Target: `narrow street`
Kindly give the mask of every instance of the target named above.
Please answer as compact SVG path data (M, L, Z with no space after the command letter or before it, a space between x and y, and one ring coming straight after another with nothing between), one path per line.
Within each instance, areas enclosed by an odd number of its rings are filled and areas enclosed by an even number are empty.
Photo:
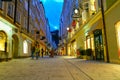
M0 65L0 80L120 80L120 65L116 64L102 63L104 62L88 61L84 60L66 56L61 57L57 56L53 58L48 58L50 57L46 56L43 58L39 58L37 61L36 59L32 60L31 58L15 59L11 60L7 62L1 62Z

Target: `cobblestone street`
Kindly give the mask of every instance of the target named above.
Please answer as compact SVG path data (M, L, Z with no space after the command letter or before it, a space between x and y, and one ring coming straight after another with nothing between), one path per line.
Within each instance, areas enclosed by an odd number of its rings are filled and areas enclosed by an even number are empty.
M79 59L76 59L72 57L68 57L66 56L62 57L58 57L50 58L47 56L43 58L39 58L37 61L36 59L32 60L31 58L18 59L14 59L7 62L1 62L0 65L0 80L120 80L120 65L116 64L111 64L99 62L92 61L88 61Z

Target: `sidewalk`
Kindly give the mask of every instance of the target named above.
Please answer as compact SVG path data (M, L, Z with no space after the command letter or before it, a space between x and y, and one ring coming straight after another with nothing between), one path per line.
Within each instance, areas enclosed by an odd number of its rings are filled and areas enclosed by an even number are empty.
M89 60L77 59L73 57L72 58L68 57L66 57L66 60L70 61L72 64L77 66L78 67L84 72L88 75L94 79L92 80L120 80L120 65L118 64L107 63L103 62L93 61Z
M6 62L1 62L0 65L0 80L120 80L120 65L118 64L114 64L101 62L93 61L89 61L81 59L76 59L75 57L67 56L56 56L53 58L49 58L48 56L44 56L44 58L39 58L38 60L29 58L18 59L14 59L10 61Z

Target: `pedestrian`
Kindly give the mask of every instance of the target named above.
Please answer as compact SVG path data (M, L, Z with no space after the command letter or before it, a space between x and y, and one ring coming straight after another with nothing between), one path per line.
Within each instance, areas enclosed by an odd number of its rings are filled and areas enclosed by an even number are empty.
M43 55L44 51L42 47L41 51L42 57L43 59Z
M31 51L31 56L33 60L34 58L35 48L35 44L33 43L32 42Z
M40 49L39 44L37 44L35 48L36 58L37 59L38 59L40 51Z
M50 52L50 57L54 57L54 51L53 48Z

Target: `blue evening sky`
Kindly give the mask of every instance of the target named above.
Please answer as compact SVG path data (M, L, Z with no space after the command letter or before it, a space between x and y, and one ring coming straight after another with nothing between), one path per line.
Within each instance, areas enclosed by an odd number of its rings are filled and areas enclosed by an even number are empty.
M64 0L41 0L43 3L45 9L46 17L48 18L50 26L50 31L58 30L59 28L59 22L61 13Z

